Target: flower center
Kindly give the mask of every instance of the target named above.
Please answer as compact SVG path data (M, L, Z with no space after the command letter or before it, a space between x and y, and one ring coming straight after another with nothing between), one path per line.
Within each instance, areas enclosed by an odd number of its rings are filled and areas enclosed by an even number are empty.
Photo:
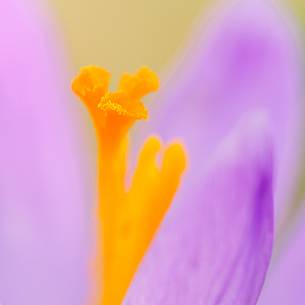
M162 219L170 204L179 185L181 176L186 166L186 156L182 145L178 143L173 143L164 148L158 137L151 137L146 140L140 153L130 187L125 186L128 145L128 132L136 120L147 119L148 112L141 100L143 96L158 89L159 85L158 77L147 68L142 68L134 75L125 74L121 78L118 91L114 92L108 92L110 74L103 69L92 66L81 68L80 74L72 81L72 89L86 105L93 119L96 128L99 147L99 172L98 183L99 197L97 213L98 219L98 251L95 275L98 282L98 292L95 305L117 305L121 303L140 262L144 255ZM162 150L161 163L157 163L157 156Z

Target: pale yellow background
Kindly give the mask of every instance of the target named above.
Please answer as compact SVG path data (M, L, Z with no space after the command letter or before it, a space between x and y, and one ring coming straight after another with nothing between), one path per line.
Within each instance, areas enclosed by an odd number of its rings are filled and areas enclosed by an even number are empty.
M77 68L82 65L93 64L103 66L112 72L116 78L123 71L133 71L143 65L147 65L158 72L162 70L181 47L191 31L194 23L200 17L207 0L104 0L48 0L51 7L55 13L60 30L64 35L70 57Z
M103 66L112 72L115 78L123 71L133 71L143 65L148 65L157 72L161 72L176 54L178 50L182 48L197 21L203 14L208 2L213 6L220 0L47 0L57 19L59 30L63 33L71 61L77 68L83 65L93 64ZM297 16L304 17L305 0L283 0L288 6L292 6Z

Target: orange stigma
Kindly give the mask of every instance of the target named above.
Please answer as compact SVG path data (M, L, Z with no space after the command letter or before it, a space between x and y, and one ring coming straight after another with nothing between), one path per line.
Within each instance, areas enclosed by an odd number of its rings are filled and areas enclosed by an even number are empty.
M149 137L142 147L131 183L127 188L125 181L127 168L128 132L136 120L148 119L148 112L141 100L145 95L158 89L159 81L155 73L146 68L142 68L134 75L125 74L121 78L118 90L114 92L108 92L110 74L103 69L92 66L81 68L80 74L72 81L72 90L77 94L87 107L92 117L96 128L99 147L98 180L98 188L99 196L97 212L98 222L98 252L95 274L98 285L97 295L93 305L118 305L122 303L124 296L141 261L178 188L182 174L186 166L186 156L182 145L178 143L172 143L165 148L157 137ZM161 162L157 162L157 158L161 153Z

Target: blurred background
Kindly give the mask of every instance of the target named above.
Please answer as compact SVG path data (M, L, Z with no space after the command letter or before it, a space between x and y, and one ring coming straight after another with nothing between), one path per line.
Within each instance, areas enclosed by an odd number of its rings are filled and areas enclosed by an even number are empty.
M185 43L196 24L209 7L221 5L221 0L192 0L188 1L182 0L127 0L89 0L76 2L72 0L45 0L54 13L57 19L57 26L63 36L67 48L70 53L73 65L77 67L88 64L101 65L112 71L115 78L123 71L132 71L144 64L159 72L165 68ZM305 2L301 0L280 0L301 22L305 22Z
M207 0L193 0L187 2L183 0L148 1L134 0L126 1L122 0L106 1L96 0L80 1L76 4L74 0L49 0L49 5L53 10L58 22L60 29L72 58L73 63L77 66L85 65L89 63L104 66L116 76L123 71L132 71L144 64L158 71L162 70L181 46L187 37L196 19L201 13L203 8L207 6Z
M72 0L49 0L48 4L54 12L58 22L57 26L64 35L64 40L72 59L72 63L77 67L89 64L94 64L106 67L116 77L123 71L132 71L144 64L159 72L169 63L173 56L179 49L187 37L197 19L208 4L207 0L193 0L189 1L179 0L152 1L134 0L126 1L122 0L106 1L96 0L80 1L76 3Z

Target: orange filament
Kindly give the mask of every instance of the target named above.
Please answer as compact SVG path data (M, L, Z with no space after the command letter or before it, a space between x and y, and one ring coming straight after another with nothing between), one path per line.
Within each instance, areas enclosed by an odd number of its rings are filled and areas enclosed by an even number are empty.
M128 131L136 120L148 118L148 113L141 100L143 96L158 89L159 83L157 76L147 68L142 68L134 75L127 74L122 76L118 92L108 92L108 85L110 76L108 72L100 68L90 66L81 69L80 73L74 80L72 84L73 91L80 97L87 107L93 119L96 128L99 145L99 177L98 184L99 192L98 217L98 258L96 276L100 287L94 305L120 305L134 275L158 227L170 204L179 185L181 176L186 166L186 157L182 145L174 142L163 149L159 138L153 137L148 138L142 147L131 185L127 190L125 183L128 136ZM156 158L162 149L162 159L159 165Z

